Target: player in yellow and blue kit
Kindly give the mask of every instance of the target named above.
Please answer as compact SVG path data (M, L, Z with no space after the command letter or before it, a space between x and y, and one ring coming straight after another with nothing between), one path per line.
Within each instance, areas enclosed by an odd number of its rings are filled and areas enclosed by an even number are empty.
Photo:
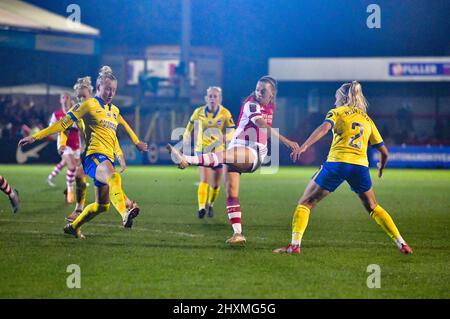
M411 254L412 250L402 237L390 215L377 203L372 186L368 165L367 150L369 144L380 152L381 158L378 169L380 179L387 163L388 151L374 123L367 114L367 102L363 94L361 84L354 81L350 83L344 83L336 92L336 108L329 111L323 124L318 127L303 144L300 149L292 152L291 157L295 161L311 146L325 136L329 130L333 129L333 141L326 161L313 176L298 204L292 220L292 237L291 242L288 246L273 250L277 253L289 253L296 254L300 253L301 240L308 223L310 212L321 200L336 189L343 181L347 181L353 191L357 193L367 211L376 222L394 241L402 253Z
M86 142L85 155L83 159L83 168L87 175L94 179L96 194L96 202L86 206L82 212L75 220L64 227L64 232L73 235L78 238L85 238L81 231L81 226L99 214L108 210L111 201L123 218L123 226L128 228L132 226L133 220L138 215L138 210L134 209L127 210L121 183L121 177L114 167L115 154L117 154L122 173L126 167L124 156L119 152L120 148L116 134L116 129L118 124L119 110L112 102L117 90L117 80L110 67L103 66L96 83L96 96L70 109L66 117L38 133L20 140L18 145L24 145L32 143L49 135L63 131L80 119L84 121Z
M76 169L75 179L76 183L76 205L74 210L70 215L66 217L67 221L72 222L80 215L84 208L86 195L87 181L87 175L85 175L82 164L80 164ZM90 98L92 98L93 92L93 88L91 84L91 78L87 76L78 79L76 84L74 86L74 90L75 96L78 102L81 103ZM140 151L147 151L147 145L139 140L139 139L123 117L119 113L118 118L118 124L124 127L129 137ZM136 202L129 199L124 192L127 210L133 208L139 209ZM65 142L67 139L66 130L61 133L60 153L62 152L61 148L65 147ZM85 131L85 127L82 119L77 122L79 129L84 141ZM115 157L119 157L123 153L119 146L119 149L115 151Z
M224 151L226 142L230 140L234 132L235 125L230 111L222 105L222 91L220 87L209 87L205 97L206 105L196 108L191 116L183 136L183 143L190 146L191 140L191 134L194 129L194 150L197 155L205 153L220 151ZM199 167L200 177L200 182L198 188L198 217L203 218L207 212L209 217L213 217L213 205L219 194L220 188L220 180L223 173L223 168L222 165L213 168L205 167Z

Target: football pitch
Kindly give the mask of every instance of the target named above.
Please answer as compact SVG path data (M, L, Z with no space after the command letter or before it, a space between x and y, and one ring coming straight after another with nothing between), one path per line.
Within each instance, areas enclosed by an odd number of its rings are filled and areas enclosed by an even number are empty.
M21 211L15 215L11 214L6 196L0 195L0 298L450 298L450 170L386 170L383 179L376 178L376 171L371 172L378 201L392 216L404 238L414 250L414 255L402 255L394 244L364 210L358 199L345 184L318 205L312 214L303 241L301 255L276 255L270 251L290 242L291 218L298 199L316 168L281 168L276 175L248 174L242 176L240 198L243 214L243 231L247 238L246 247L230 247L224 242L232 233L225 209L225 192L223 186L215 208L215 217L201 220L197 218L197 168L181 171L173 167L128 167L122 176L124 189L128 196L139 203L141 212L132 230L121 229L121 218L113 208L82 227L88 240L82 241L63 234L64 218L75 206L64 204L65 173L57 177L57 187L51 188L44 182L52 166L17 166L1 165L0 172L20 193L22 201ZM68 266L74 264L80 267L81 288L67 288ZM369 288L367 282L372 273L368 265L378 265L380 270L380 288ZM87 203L93 202L93 187L89 186Z

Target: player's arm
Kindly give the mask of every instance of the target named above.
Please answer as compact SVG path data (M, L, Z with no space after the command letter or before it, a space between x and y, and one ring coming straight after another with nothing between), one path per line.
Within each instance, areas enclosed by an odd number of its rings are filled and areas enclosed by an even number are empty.
M383 174L383 171L386 166L388 158L388 150L386 146L384 145L381 146L377 148L378 152L380 152L380 161L378 164L378 177L381 178Z
M76 124L77 124L80 134L80 135L84 142L86 142L86 127L83 120L81 119L79 119Z
M228 144L231 140L234 134L235 130L235 124L232 117L231 113L229 113L227 119L225 127L224 125L225 130L224 135L225 140L225 144Z
M123 125L126 131L130 138L133 142L139 151L144 152L148 151L148 147L147 143L145 143L139 140L139 139L135 133L129 125L121 115L119 113L118 119L118 123L121 125Z
M376 148L377 150L380 154L380 162L377 164L378 168L378 177L381 178L383 173L383 171L386 166L388 158L388 150L383 141L382 137L373 121L371 121L371 134L369 138L369 141L372 147Z
M73 123L77 121L81 118L87 113L89 108L89 104L85 103L76 105L70 109L66 116L52 125L41 131L37 133L30 136L24 138L19 141L19 146L21 146L33 143L37 140L40 140L50 135L58 133L63 131L69 128Z
M190 148L191 142L191 132L193 131L196 119L197 121L198 119L198 115L197 108L192 114L186 127L183 134L183 149L186 150L189 148Z
M288 139L282 135L276 130L271 127L263 117L261 111L261 107L258 103L248 102L244 106L243 111L246 116L257 126L262 129L266 129L272 138L274 137L279 139L282 143L292 150L298 149L299 145L295 142Z
M119 162L121 168L120 173L122 173L126 168L126 163L124 155L119 143L118 139L116 136L114 147L114 152L115 156Z
M60 145L58 150L60 154L63 154L66 148L68 137L68 136L66 132L67 131L63 131L59 133L60 135Z
M42 130L37 133L24 138L19 141L19 146L23 146L29 144L31 144L38 140L40 140L50 135L58 133L63 131L70 127L74 122L74 120L68 115L58 121L54 124Z
M337 119L337 114L334 110L330 110L327 114L325 119L323 123L315 129L307 139L296 152L291 153L291 158L294 162L298 160L303 153L311 146L313 145L326 135L334 126Z
M261 117L257 118L254 122L259 128L263 128L268 130L271 137L272 138L274 137L279 139L284 145L293 151L298 150L300 147L297 142L292 141L285 137L276 130L267 124L266 120L265 120Z

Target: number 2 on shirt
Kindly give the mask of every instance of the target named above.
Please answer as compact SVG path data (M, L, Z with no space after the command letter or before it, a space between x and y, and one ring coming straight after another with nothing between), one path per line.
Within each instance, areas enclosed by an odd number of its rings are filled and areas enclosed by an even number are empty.
M358 141L356 144L355 142L357 139L361 137L364 131L364 128L362 124L355 122L353 122L352 125L352 130L356 130L359 126L359 133L358 133L350 138L349 146L359 149L361 148L361 141Z

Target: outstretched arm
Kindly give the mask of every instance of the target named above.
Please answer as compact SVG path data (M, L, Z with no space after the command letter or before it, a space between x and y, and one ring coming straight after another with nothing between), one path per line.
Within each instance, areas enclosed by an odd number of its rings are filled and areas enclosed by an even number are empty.
M296 161L300 158L301 154L305 152L307 149L318 141L324 136L325 136L332 127L331 123L327 121L325 121L313 131L306 141L305 141L299 149L291 153L291 157L294 162Z
M52 125L41 131L37 133L30 136L24 138L19 141L19 146L23 146L25 145L34 143L36 140L40 140L50 135L61 132L65 130L71 126L74 122L74 121L70 115L66 115L66 116Z
M119 124L123 125L126 131L130 138L136 146L137 147L139 151L144 152L148 151L148 147L147 143L145 143L139 140L139 139L135 133L129 125L119 113L118 122Z
M294 151L299 149L300 148L297 142L292 141L282 135L276 130L269 126L265 120L262 117L255 120L255 124L260 128L264 128L269 130L271 136L277 138L287 147Z
M380 153L381 156L380 161L377 166L378 166L378 177L381 178L383 173L383 171L387 163L388 155L388 150L386 146L384 144L377 149Z

